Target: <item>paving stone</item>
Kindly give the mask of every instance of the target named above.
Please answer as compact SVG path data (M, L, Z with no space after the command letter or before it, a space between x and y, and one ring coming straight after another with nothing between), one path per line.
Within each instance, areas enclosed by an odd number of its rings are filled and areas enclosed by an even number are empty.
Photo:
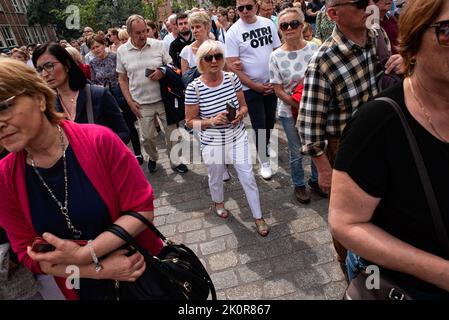
M190 212L181 212L177 211L179 212L175 212L168 215L166 219L166 222L170 224L173 223L178 223L182 221L190 220L192 217L192 213Z
M295 292L297 289L292 281L289 277L285 278L281 277L274 277L265 281L263 286L264 298L271 299Z
M325 223L321 217L317 214L314 215L301 218L300 218L290 222L290 224L295 232L299 232L298 233L316 229L323 225L325 225Z
M261 262L256 262L248 264L238 268L237 271L243 283L248 283L253 282L264 279L273 275L273 270L270 261L259 261Z
M166 237L172 237L176 232L176 226L175 224L171 224L169 225L165 225L158 227L158 230Z
M216 292L217 298L217 300L227 300L227 296L225 292L226 291L218 291Z
M332 237L330 232L327 226L322 230L315 230L314 229L313 234L318 243L321 244L332 243Z
M326 284L331 282L331 279L327 273L323 269L319 267L311 268L302 269L294 274L295 280L299 287L300 288L305 288L318 287Z
M164 216L155 216L153 222L155 226L159 227L164 225L166 221L166 217Z
M219 225L221 226L214 227L209 229L210 236L213 238L222 236L230 234L234 233L233 232L227 225Z
M229 288L234 287L238 285L238 279L236 274L234 270L228 270L226 271L209 274L213 282L216 289L216 290L220 290Z
M258 240L256 239L256 235L249 233L239 233L238 235L232 234L225 236L227 249L235 249L241 247L258 243Z
M331 279L333 281L341 281L345 280L345 275L344 275L338 262L334 261L332 262L327 264L321 265L320 266L327 274Z
M203 223L202 219L192 219L194 220L189 220L179 223L178 227L178 231L182 233L191 231L198 230L202 228Z
M305 259L304 255L300 252L294 252L294 253L276 257L271 259L275 269L275 274L280 274L292 271L296 271L305 267Z
M290 237L287 237L279 239L277 241L273 241L269 242L264 245L264 248L270 258L290 253L293 251L292 242Z
M188 244L204 241L207 239L205 230L200 230L191 232L185 234L185 243Z
M312 289L308 289L304 290L300 289L297 291L291 294L289 294L276 298L276 300L325 300L326 298L324 293L322 289L310 288Z
M221 238L208 242L200 244L200 248L203 255L207 255L220 252L226 250L226 243L224 238Z
M304 254L306 259L306 263L310 264L311 265L316 265L328 263L335 260L335 251L327 245L323 245L325 246L314 247L310 249L304 250Z
M161 206L163 207L159 207L155 208L155 216L162 216L167 215L171 213L173 213L177 210L174 207L170 206Z
M346 281L340 281L338 282L332 282L329 284L323 287L323 289L326 299L331 300L341 300L344 296L345 291L347 287L347 285Z
M232 267L234 267L238 264L238 260L237 256L232 250L228 252L211 255L208 259L208 262L211 270L213 271L217 271L225 269Z
M240 247L238 250L239 257L241 264L246 264L251 262L255 262L259 261L264 260L267 258L263 245L258 244L256 245L248 246L244 247Z
M262 285L258 284L250 284L248 285L240 286L230 289L226 290L226 293L227 299L232 300L257 300L262 298L263 294L263 292Z

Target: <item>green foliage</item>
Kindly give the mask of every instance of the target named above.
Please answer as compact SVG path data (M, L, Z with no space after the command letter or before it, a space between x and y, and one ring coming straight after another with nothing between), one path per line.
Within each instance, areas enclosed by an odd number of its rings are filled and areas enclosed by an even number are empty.
M148 8L152 6L145 4L140 0L47 0L31 0L28 7L28 17L30 24L53 25L59 38L69 38L82 36L84 26L90 26L96 31L105 31L110 27L119 27L125 24L127 17L133 14L141 14L148 18L156 15ZM70 30L66 27L65 22L69 14L65 12L68 5L73 5L79 7L80 21L79 29ZM154 0L158 3L164 0Z

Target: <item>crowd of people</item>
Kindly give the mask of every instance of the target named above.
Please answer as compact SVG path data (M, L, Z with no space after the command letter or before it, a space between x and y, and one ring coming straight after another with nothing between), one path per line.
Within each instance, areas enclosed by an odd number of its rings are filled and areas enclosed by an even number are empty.
M260 177L267 180L274 176L272 165L278 155L273 147L272 131L278 119L287 139L293 194L299 205L311 203L310 191L330 200L329 223L340 265L349 283L373 263L408 288L394 298L410 296L416 299L449 299L449 204L448 200L449 120L448 108L449 2L442 0L314 0L308 1L236 0L236 7L196 8L170 15L162 26L139 15L131 15L123 26L97 32L86 25L82 38L17 48L0 60L0 160L0 247L9 272L22 266L23 286L31 288L20 292L12 299L74 299L99 300L114 299L113 281L135 281L146 268L142 255L119 249L124 243L104 230L113 223L122 226L155 256L163 244L138 221L121 213L128 211L138 212L151 221L155 214L153 191L143 172L155 173L158 169L157 135L162 130L172 171L181 174L188 173L188 160L172 152L175 144L190 135L199 141L202 160L207 168L212 214L225 220L233 213L224 206L224 182L230 179L228 165L235 168L249 204L258 235L266 238L271 229L264 219L253 167L250 138L253 134ZM395 109L379 97L394 100L405 115L423 158L433 190L424 187L405 133ZM65 267L74 264L80 268L81 288L72 291L65 286ZM37 252L30 246L38 235L54 247L52 252ZM304 157L310 157L310 176L304 168ZM91 239L86 247L70 241ZM8 285L8 278L0 277L0 284ZM0 290L0 298L6 297L6 291ZM430 191L436 201L428 201ZM244 119L248 115L251 131Z

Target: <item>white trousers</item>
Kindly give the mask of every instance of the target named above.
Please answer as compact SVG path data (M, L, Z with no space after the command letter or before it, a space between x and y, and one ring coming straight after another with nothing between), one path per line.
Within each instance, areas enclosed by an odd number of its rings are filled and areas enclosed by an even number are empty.
M209 184L212 200L216 203L220 203L224 202L223 174L226 169L225 164L232 164L237 172L239 180L245 192L253 217L256 219L262 218L262 214L259 197L259 193L258 189L250 161L248 139L245 131L245 135L231 145L223 146L204 146L202 150L203 159L208 171Z

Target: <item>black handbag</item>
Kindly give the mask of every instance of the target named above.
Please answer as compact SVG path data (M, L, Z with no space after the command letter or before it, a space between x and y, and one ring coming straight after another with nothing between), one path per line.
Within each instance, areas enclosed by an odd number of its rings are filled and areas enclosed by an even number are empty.
M420 151L415 138L400 106L392 99L385 97L381 97L374 100L383 101L391 105L398 115L400 119L408 140L420 178L430 210L437 237L441 246L445 249L446 253L449 253L449 240L438 204L434 193L433 188ZM380 272L379 289L367 289L367 279L370 275L361 269L351 281L345 293L344 300L413 300L413 296L408 292L407 285L382 271Z
M141 215L135 212L127 212L123 214L132 216L143 222L155 234L166 244L157 256L153 256L150 252L138 244L134 238L125 230L114 223L107 231L111 232L126 242L128 246L142 254L146 263L146 269L142 276L134 282L115 281L115 295L117 299L122 300L207 300L210 292L212 300L216 300L216 292L212 281L208 273L198 258L191 249L182 244L176 244L164 237L154 225Z

